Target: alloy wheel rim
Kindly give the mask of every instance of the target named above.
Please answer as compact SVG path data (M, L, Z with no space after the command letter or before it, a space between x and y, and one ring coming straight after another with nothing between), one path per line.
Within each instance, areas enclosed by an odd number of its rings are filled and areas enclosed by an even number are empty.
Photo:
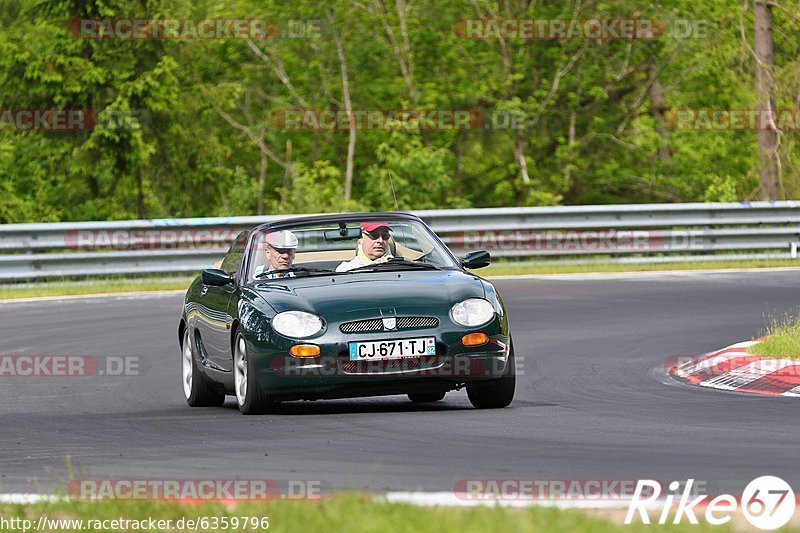
M240 336L237 340L236 345L234 366L235 374L235 385L237 400L240 406L245 404L247 393L247 362L246 347L244 338Z
M182 359L182 364L183 388L186 399L190 399L193 381L192 356L192 352L188 329L184 336Z

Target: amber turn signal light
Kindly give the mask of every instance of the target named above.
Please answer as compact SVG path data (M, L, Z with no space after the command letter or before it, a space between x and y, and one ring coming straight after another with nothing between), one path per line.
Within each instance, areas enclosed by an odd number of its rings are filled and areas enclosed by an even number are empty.
M316 345L306 344L298 344L300 345L295 345L290 348L290 352L292 356L299 357L314 357L320 355L320 347Z
M489 338L487 334L483 333L470 333L462 337L462 344L465 346L474 346L481 345L487 343Z

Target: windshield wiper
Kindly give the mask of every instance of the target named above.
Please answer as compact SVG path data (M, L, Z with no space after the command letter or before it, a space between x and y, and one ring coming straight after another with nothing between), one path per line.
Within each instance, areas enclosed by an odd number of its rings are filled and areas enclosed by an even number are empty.
M328 269L321 269L315 268L303 267L297 266L299 267L291 267L287 269L279 270L274 270L263 272L255 276L256 279L262 278L272 274L283 273L289 273L291 272L296 273L300 272L305 273L317 273L332 274L336 272ZM286 279L284 278L275 278L278 279Z
M395 267L399 266L401 267L418 268L426 270L440 270L440 268L434 265L427 263L421 263L404 259L399 257L394 257L385 262L379 263L375 263L349 270L351 272L362 271L372 269L382 269L386 267Z

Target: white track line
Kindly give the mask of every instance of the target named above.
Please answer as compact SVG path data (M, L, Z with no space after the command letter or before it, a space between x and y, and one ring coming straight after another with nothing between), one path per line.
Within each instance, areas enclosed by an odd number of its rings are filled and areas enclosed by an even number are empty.
M116 293L105 293L78 295L52 296L5 299L0 299L0 303L4 304L21 303L29 303L55 301L63 301L85 299L116 298L142 298L184 294L188 288L187 289L148 291L120 292Z
M547 280L571 280L584 281L605 280L611 278L620 278L618 279L649 277L674 276L681 276L710 274L770 272L793 272L800 271L800 267L753 267L747 268L680 270L660 270L638 271L608 272L562 273L545 274L489 275L484 278L490 280L536 279ZM479 276L481 272L476 272Z
M46 502L55 502L61 500L62 498L52 495L31 494L17 493L11 493L7 494L0 494L0 503L5 504L32 504Z
M501 506L506 507L550 507L562 509L626 509L631 501L622 499L610 500L538 500L530 499L508 500L497 500L489 498L482 500L475 500L459 498L452 492L408 492L396 491L377 496L376 500L391 503L406 503L421 506L470 507L480 506L489 507ZM59 496L38 494L10 493L0 495L0 504L33 504L47 502L56 502L69 499ZM663 505L663 499L646 505L647 509L660 509Z
M452 492L403 492L397 491L387 493L384 497L385 501L391 503L407 503L420 506L471 507L480 506L493 507L497 506L508 507L550 507L562 509L627 509L631 500L621 499L595 500L539 500L526 498L515 500L511 499L507 500L489 498L485 499L471 499L459 498ZM644 506L649 510L662 509L665 500L658 500Z

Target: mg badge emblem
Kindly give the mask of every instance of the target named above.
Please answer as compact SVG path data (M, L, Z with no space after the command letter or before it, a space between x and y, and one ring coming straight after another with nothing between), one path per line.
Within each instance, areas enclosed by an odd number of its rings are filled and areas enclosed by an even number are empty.
M382 320L383 324L385 330L394 330L396 327L396 319L397 318L393 317L388 318L384 317Z

